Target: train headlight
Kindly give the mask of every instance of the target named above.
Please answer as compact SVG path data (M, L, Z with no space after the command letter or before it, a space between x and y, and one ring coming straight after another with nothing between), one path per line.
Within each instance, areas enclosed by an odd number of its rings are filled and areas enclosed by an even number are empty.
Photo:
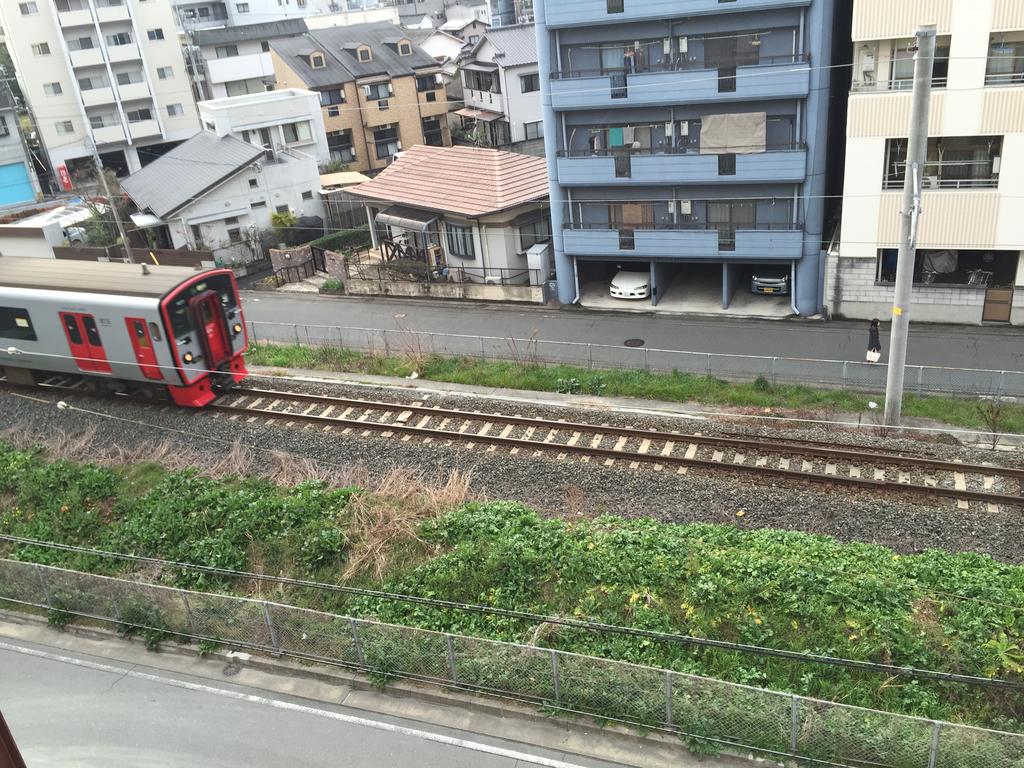
M186 363L192 363L194 360L194 355L190 352L186 352L183 356L183 361Z
M241 334L243 330L243 328L241 324L237 323L235 323L232 328L233 332L237 335Z

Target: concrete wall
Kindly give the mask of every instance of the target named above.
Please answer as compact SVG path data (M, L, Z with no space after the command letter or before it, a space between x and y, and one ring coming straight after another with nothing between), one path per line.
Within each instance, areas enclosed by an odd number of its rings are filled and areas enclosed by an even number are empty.
M45 231L41 228L29 227L21 227L14 225L0 225L0 256L34 257L51 259L55 258L52 246ZM56 232L60 232L60 225L50 225L56 227Z

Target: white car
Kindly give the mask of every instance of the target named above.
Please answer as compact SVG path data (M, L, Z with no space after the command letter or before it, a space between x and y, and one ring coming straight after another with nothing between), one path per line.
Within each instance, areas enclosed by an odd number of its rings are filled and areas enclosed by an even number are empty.
M642 299L649 298L651 294L650 287L650 271L642 271L620 270L612 280L610 287L610 294L613 298L626 299Z

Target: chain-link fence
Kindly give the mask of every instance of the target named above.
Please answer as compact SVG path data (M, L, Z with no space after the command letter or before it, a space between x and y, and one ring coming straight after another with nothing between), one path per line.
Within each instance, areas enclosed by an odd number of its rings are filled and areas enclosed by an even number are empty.
M635 348L600 344L426 332L401 329L396 330L249 321L250 340L316 346L338 346L381 354L412 355L434 354L537 364L565 364L591 369L636 369L666 373L675 371L738 380L751 380L762 376L772 383L809 384L847 388L858 391L884 392L886 383L886 366L866 362L688 352L644 347ZM968 396L1024 396L1024 372L908 365L905 376L905 392L916 394L948 394Z
M543 705L560 710L669 731L722 747L859 768L1024 768L1024 736L853 707L664 670L537 647L460 636L340 616L263 601L167 588L0 558L0 600L49 610L53 619L73 615L256 650L349 667L377 675L394 676L459 687Z

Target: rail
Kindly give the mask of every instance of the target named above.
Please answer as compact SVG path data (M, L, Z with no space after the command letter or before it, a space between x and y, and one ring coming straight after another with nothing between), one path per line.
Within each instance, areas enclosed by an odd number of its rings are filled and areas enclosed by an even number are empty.
M791 231L802 232L803 228L802 224L790 222L744 224L732 227L722 227L702 221L678 221L617 222L591 222L567 221L563 223L563 229L578 230L593 230L616 231L624 230L637 231L677 230L698 231L722 231L732 233L747 231Z
M872 710L662 669L546 648L426 630L300 608L275 602L186 590L0 558L0 601L46 611L51 615L113 623L125 629L223 645L348 668L386 678L404 678L538 705L566 714L581 714L662 731L722 749L843 766L869 765L881 768L982 768L1017 765L1024 759L1024 735Z
M631 67L605 67L593 69L574 69L552 72L551 79L556 80L576 79L590 77L630 75L663 72L703 71L712 72L722 69L735 69L742 70L754 67L807 63L811 60L808 54L786 54L760 57L758 61L743 62L737 61L731 64L721 64L717 66L709 66L705 60L678 59L668 62L653 62Z
M699 144L685 146L637 147L614 147L598 149L559 150L557 156L571 159L593 157L643 156L676 155L711 156L701 154ZM806 150L807 146L805 142L793 142L771 143L758 148L758 153L765 152L800 151ZM741 149L734 146L733 149Z
M571 365L591 370L608 369L644 370L659 373L682 373L745 381L763 378L771 384L797 383L840 387L865 392L883 392L886 384L886 365L858 361L717 353L577 342L359 327L248 321L250 340L313 346L337 346L390 355L417 354L470 357L529 365ZM905 379L907 393L997 397L1005 396L1024 397L1024 371L907 365Z

